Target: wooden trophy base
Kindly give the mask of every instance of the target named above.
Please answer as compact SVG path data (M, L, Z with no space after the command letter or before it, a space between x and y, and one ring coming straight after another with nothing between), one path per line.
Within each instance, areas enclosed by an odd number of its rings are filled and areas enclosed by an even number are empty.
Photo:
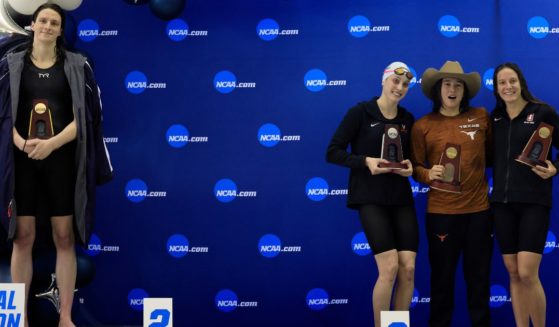
M379 166L381 168L387 168L397 170L403 169L407 169L408 167L407 165L397 162L391 162L387 163L379 163L378 167Z
M457 183L447 182L439 180L435 180L431 182L430 187L437 190L447 192L460 194L461 192L461 188L459 184Z
M540 161L542 160L535 159L521 155L519 155L515 160L525 165L532 167L532 168L538 165L540 166L547 167L547 163L544 161Z

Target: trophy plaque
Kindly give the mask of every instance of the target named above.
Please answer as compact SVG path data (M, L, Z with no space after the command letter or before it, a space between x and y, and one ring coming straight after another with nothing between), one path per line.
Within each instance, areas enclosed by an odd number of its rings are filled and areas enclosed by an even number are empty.
M32 139L36 138L43 139L47 139L51 138L54 134L51 113L48 107L48 101L43 99L38 99L33 101L33 107L31 111L30 118L30 122L28 134L28 139Z
M431 183L431 188L446 192L459 193L461 192L460 181L460 155L461 149L460 145L455 144L447 143L441 156L439 164L440 165L444 166L444 172L441 180L433 180Z
M547 167L546 161L552 140L552 135L554 127L548 124L541 122L532 135L521 153L515 160L523 164L533 167L537 165Z
M407 165L401 163L403 160L403 154L400 135L399 130L399 125L387 124L385 127L385 131L383 135L382 141L381 158L390 162L388 163L380 163L379 167L383 168L398 169L406 169Z

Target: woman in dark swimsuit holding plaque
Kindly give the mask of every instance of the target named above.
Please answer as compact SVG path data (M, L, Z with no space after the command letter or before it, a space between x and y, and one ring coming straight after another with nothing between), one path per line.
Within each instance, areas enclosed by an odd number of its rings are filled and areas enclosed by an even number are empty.
M528 89L526 81L519 67L512 63L505 63L495 69L493 78L496 106L491 116L494 134L494 184L491 200L494 211L496 235L510 279L510 291L516 324L520 327L528 327L530 320L535 327L545 326L546 310L546 300L544 290L538 276L543 252L548 232L552 199L552 177L556 175L559 160L551 161L551 146L559 147L559 118L555 109L535 98Z
M58 5L48 3L38 7L32 16L30 40L25 51L11 53L0 61L0 93L3 97L2 110L11 113L13 143L13 156L2 153L7 159L2 161L3 171L12 174L15 185L9 183L3 188L2 201L8 200L9 235L13 240L13 249L11 261L12 282L25 283L27 300L33 273L32 252L36 234L36 218L50 217L53 239L56 250L56 264L55 271L60 303L55 303L60 313L59 326L74 326L71 314L77 271L74 227L82 244L87 244L92 223L92 210L95 206L94 191L95 185L111 180L112 172L102 137L100 99L91 68L83 56L65 50L63 40L65 14Z
M360 220L377 264L379 275L373 290L373 307L375 326L380 326L380 311L390 310L391 302L394 310L409 310L414 284L415 259L418 246L418 227L411 188L408 178L413 170L409 159L409 132L415 118L398 104L407 93L410 81L414 77L406 64L395 61L384 70L381 96L358 104L348 111L334 134L327 151L327 161L350 168L348 207L359 210ZM351 153L347 150L351 144Z
M486 154L486 144L491 139L489 115L484 108L469 107L469 99L475 96L480 88L480 77L477 72L465 73L457 61L448 61L438 70L430 68L425 71L422 78L422 89L425 95L433 101L433 111L417 121L411 133L412 153L411 159L414 166L414 177L417 181L431 186L427 202L426 228L429 250L429 260L431 267L431 277L430 326L451 326L454 304L455 272L460 256L463 256L464 277L466 282L469 314L472 326L490 326L489 294L490 290L490 267L492 251L492 223L488 198L488 186L485 176Z

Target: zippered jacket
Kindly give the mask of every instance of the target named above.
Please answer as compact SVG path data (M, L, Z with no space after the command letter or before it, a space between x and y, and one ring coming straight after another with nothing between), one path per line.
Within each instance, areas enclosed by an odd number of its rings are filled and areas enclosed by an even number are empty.
M66 57L64 63L64 70L70 86L74 115L77 125L76 148L76 183L74 199L74 219L77 232L77 241L83 245L87 244L93 228L95 205L95 187L111 180L113 176L113 170L103 137L102 120L102 113L99 89L90 66L82 55L66 51ZM12 131L17 115L21 75L23 68L25 51L9 54L0 60L0 221L3 227L8 233L8 238L13 239L16 227L17 205L14 198L14 166L13 151L17 149L13 145L13 138Z
M511 120L504 108L496 108L491 114L494 138L493 149L493 189L491 197L491 202L505 203L510 202L538 204L550 207L552 206L552 178L543 179L533 172L530 167L515 160L520 155L540 123L544 122L553 126L552 143L555 148L559 148L559 117L555 109L546 104L528 103L519 115ZM559 171L559 156L553 162L551 147L547 157Z

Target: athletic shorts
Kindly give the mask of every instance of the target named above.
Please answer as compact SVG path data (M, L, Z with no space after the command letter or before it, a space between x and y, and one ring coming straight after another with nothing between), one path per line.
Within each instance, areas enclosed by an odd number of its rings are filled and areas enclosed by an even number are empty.
M515 254L519 252L524 251L542 254L545 244L548 232L550 221L550 209L544 205L521 203L493 203L493 207L495 219L495 229L496 235L502 254Z
M71 142L54 151L46 158L42 160L34 160L27 157L27 154L15 148L15 154L14 158L15 166L15 197L18 216L62 216L73 215L74 209L74 197L76 176L75 167L75 142Z
M417 218L414 206L387 206L370 204L366 204L359 207L360 220L369 244L375 255L384 252L395 249L398 251L410 251L417 252L419 241L419 235Z

